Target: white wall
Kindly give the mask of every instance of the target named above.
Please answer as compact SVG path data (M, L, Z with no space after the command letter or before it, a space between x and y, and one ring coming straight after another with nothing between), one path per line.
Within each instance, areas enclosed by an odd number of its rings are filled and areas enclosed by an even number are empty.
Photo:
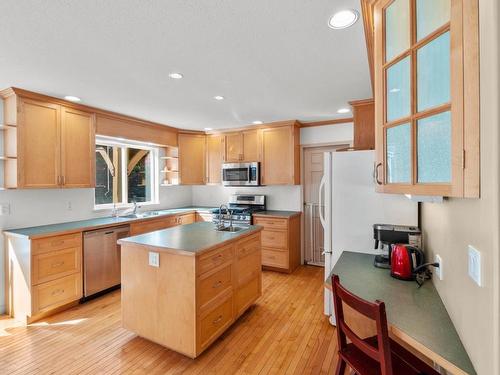
M300 128L301 145L308 145L330 143L351 143L353 139L353 123L346 123L344 124L338 124L315 127Z
M72 221L111 215L109 211L93 211L94 201L94 189L41 189L39 190L16 190L0 192L0 204L10 204L10 214L0 216L0 230L11 228L17 228ZM171 187L160 187L160 204L156 205L146 206L147 210L188 206L192 203L192 192L190 187L173 186ZM4 241L0 241L0 314L5 312L4 293L4 284L5 280L4 273L4 250L3 245ZM71 211L67 208L71 202Z
M301 197L302 191L301 186L290 185L288 186L281 186L243 187L225 187L218 185L212 186L193 186L193 205L200 206L218 206L223 203L226 204L230 195L243 193L258 194L262 194L266 195L267 203L267 208L273 210L284 210L301 211Z

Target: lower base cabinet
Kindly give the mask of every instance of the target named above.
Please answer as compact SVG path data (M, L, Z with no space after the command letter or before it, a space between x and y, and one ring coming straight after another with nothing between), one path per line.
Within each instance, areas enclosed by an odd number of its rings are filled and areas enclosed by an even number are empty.
M261 231L242 237L238 237L230 242L198 255L188 255L171 251L163 251L129 243L122 244L122 321L123 327L134 332L143 337L192 358L199 356L206 349L240 316L261 296L262 287L261 254ZM159 267L148 266L148 254L152 250L160 253Z

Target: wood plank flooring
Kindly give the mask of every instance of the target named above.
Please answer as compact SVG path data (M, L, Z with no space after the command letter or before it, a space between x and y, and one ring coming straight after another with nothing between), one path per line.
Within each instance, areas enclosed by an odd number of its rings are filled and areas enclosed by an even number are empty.
M323 314L323 268L302 265L291 276L267 271L263 276L263 297L203 354L195 361L139 337L121 327L120 316L120 295L117 291L28 326L20 326L2 329L0 324L0 374L187 374L333 374L336 363L336 341L335 330Z

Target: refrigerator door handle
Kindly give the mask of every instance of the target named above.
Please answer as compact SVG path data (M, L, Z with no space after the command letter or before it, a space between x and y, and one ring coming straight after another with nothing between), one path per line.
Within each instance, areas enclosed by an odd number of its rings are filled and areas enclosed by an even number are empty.
M322 192L324 188L326 182L325 175L323 175L323 176L320 183L319 190L319 197L318 201L319 205L319 215L320 221L324 229L325 228L326 230L326 221L324 216L323 215L323 208L324 210L323 203L323 196Z

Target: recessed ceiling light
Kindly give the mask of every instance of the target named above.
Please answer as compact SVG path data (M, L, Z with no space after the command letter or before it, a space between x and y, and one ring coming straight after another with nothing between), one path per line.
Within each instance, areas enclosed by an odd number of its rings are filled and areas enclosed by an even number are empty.
M183 74L179 73L170 73L169 76L170 78L175 79L179 79L183 78Z
M359 13L355 10L343 10L334 14L330 19L328 23L329 27L333 29L343 29L352 26L357 21L359 17Z
M263 124L263 121L257 120L252 122L254 123L252 124L258 125Z
M63 98L65 99L72 102L80 102L81 100L80 98L75 96L68 95Z
M350 111L350 109L346 108L342 108L338 110L337 109L337 113L342 114L349 113Z
M214 99L219 101L224 100L224 96L216 95L218 96L214 96Z
M213 130L213 128L207 127L204 128L205 131L209 131Z

